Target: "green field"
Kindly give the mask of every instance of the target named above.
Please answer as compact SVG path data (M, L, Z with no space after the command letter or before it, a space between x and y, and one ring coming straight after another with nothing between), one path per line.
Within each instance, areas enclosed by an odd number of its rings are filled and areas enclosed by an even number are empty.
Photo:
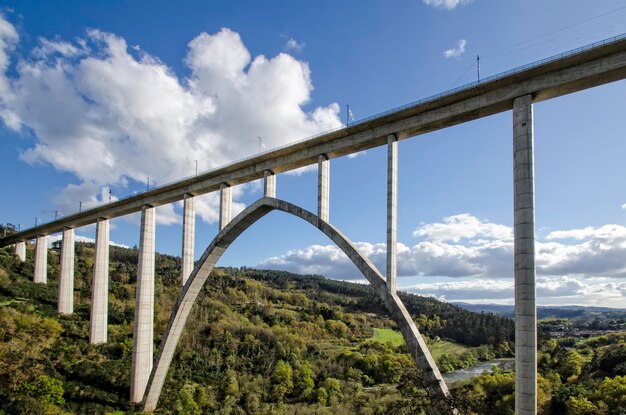
M460 344L444 340L440 340L436 342L432 341L428 342L428 347L434 359L438 359L442 354L457 355L463 354L462 353L469 348ZM405 343L402 334L398 331L390 329L374 328L374 334L372 339L386 343L390 341L393 345L398 346Z
M398 346L404 344L404 339L401 333L395 330L389 329L378 328L374 328L374 334L372 339L385 343L390 341L394 346Z

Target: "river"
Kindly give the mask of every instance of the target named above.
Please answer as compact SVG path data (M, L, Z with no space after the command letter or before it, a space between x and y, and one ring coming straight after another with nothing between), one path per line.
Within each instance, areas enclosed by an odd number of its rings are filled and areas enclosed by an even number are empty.
M501 358L479 363L472 367L465 369L461 369L448 373L442 375L448 385L455 382L470 379L480 375L485 372L491 372L494 364L505 370L512 369L514 365L514 359L510 358Z

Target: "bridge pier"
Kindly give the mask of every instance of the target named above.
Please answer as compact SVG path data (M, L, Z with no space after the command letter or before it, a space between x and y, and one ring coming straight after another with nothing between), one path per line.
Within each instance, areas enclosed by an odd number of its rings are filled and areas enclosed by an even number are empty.
M387 274L387 288L392 293L396 293L397 261L397 204L398 150L398 139L394 134L388 136L387 191L387 264L386 268Z
M230 222L231 218L232 195L230 186L226 183L222 183L220 187L220 206L219 229L222 230Z
M330 159L325 155L323 154L318 156L318 216L324 221L329 222L329 197L330 175Z
M34 270L34 283L38 283L47 284L47 256L48 252L47 245L47 235L38 235L36 239L35 253Z
M264 197L269 197L276 198L276 177L273 172L269 170L264 170Z
M96 227L96 235L92 289L90 324L90 344L107 343L108 307L109 260L109 220L104 218L99 218Z
M193 270L194 266L195 230L195 223L196 219L193 194L185 194L183 204L183 224L182 247L182 255L181 278L182 285L184 286L189 276Z
M153 365L153 331L154 309L154 281L155 259L155 214L153 206L143 205L142 213L139 250L134 325L133 348L131 374L131 384L130 399L132 403L141 403Z
M24 262L26 258L26 246L25 241L20 241L15 244L15 253L18 258L21 262Z
M60 268L60 274L58 286L58 299L57 310L59 314L71 315L73 313L74 287L74 267L75 245L75 236L73 228L65 228L63 231L61 251Z
M513 109L513 144L514 166L514 251L515 273L515 369L516 373L515 390L515 415L536 415L537 411L537 329L535 271L535 218L533 116L532 95L525 95L514 100Z

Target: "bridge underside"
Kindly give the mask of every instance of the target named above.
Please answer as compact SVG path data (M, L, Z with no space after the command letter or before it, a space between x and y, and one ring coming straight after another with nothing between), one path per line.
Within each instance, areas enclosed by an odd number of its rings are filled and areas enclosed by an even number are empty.
M443 399L449 396L447 387L424 341L410 315L396 293L389 290L386 281L374 265L366 256L362 255L351 241L332 225L307 210L282 200L266 197L257 201L242 212L220 231L203 254L182 290L176 303L157 355L154 368L150 376L143 404L144 411L149 412L155 409L179 340L190 312L201 290L218 260L234 240L257 221L273 210L285 212L304 220L317 228L332 240L350 259L362 273L384 302L402 333L408 348L418 367L424 371L428 388Z

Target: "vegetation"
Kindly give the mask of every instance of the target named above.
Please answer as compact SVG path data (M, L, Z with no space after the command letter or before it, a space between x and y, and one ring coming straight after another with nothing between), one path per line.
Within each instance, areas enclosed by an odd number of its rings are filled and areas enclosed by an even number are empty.
M442 402L429 395L397 329L371 287L281 272L240 268L216 269L201 293L180 342L161 397L158 412L170 414L376 414L433 413L434 406L454 404L463 413L507 413L512 406L512 373L502 371L456 387L453 402ZM137 250L111 247L109 311L109 343L96 346L88 345L89 307L94 245L77 243L76 248L75 315L60 317L55 313L59 255L54 250L49 253L49 285L32 284L33 254L29 246L26 263L17 262L9 248L0 250L0 413L60 414L133 413L138 409L128 403ZM622 407L626 356L624 338L616 335L575 343L569 340L547 342L541 348L541 405L546 414L581 414L589 408L600 414L622 414L614 409ZM470 312L427 298L403 294L404 301L444 372L512 353L512 322L506 318ZM158 254L156 259L155 348L159 343L180 288L179 281L180 259Z

